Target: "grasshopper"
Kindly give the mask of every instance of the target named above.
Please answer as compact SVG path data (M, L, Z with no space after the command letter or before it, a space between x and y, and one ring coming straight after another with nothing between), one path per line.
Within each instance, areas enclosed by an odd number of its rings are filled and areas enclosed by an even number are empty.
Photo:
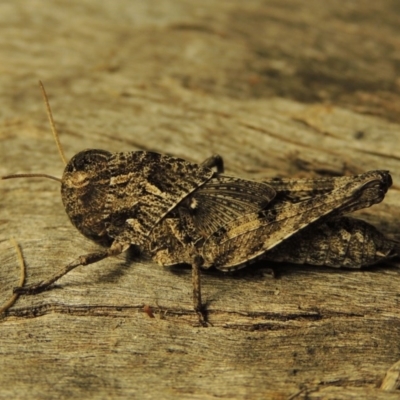
M240 268L262 257L297 262L309 262L314 258L287 252L287 258L282 257L284 244L293 241L306 242L308 237L315 235L314 240L321 243L319 251L323 250L334 236L340 236L346 221L340 215L381 202L391 183L390 174L385 171L373 171L352 177L334 178L327 180L304 180L300 182L276 179L266 182L256 182L223 175L223 158L215 154L200 165L177 158L150 152L111 153L103 150L85 150L75 155L67 164L61 149L47 97L41 84L54 137L66 166L61 179L42 174L9 175L2 179L18 177L47 177L61 182L61 193L66 212L74 226L85 236L103 246L103 250L80 256L47 280L34 284L13 289L15 293L34 294L46 289L61 277L76 267L90 264L121 253L132 246L137 246L146 254L162 265L188 263L192 265L193 301L201 323L205 324L202 308L199 269L213 266L226 272ZM332 225L331 221L338 221L328 238L326 224ZM371 264L373 255L369 255L357 263ZM383 255L383 259L392 257L397 252L393 249ZM361 229L360 223L353 223L354 231ZM314 235L311 230L314 225L318 228ZM326 256L325 260L334 258Z
M387 171L373 171L351 177L333 178L331 182L324 181L325 187L318 189L323 193L307 198L303 192L299 201L299 191L290 197L287 190L281 190L276 181L271 181L277 188L276 199L263 209L256 212L245 213L221 226L217 230L205 223L206 230L199 231L192 227L197 211L186 204L180 205L155 226L149 239L141 248L142 252L164 266L186 263L192 264L194 293L193 297L195 310L201 315L202 308L199 271L199 267L208 268L212 266L223 271L230 271L242 268L261 258L274 261L357 268L388 259L398 255L397 244L387 239L373 227L363 221L341 217L341 214L381 202L392 181ZM33 294L46 289L57 280L76 267L93 263L107 256L108 249L80 257L48 279L37 284L14 289L18 293ZM350 257L353 252L357 256ZM191 205L193 199L188 199Z

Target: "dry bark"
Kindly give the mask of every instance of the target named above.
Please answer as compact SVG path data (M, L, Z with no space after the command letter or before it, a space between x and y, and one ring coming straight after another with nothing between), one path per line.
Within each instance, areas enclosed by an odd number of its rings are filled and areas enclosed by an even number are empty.
M0 4L1 102L1 175L19 172L42 172L60 176L63 167L52 140L36 80L45 81L65 152L69 157L85 148L101 148L113 151L144 149L171 154L199 163L214 152L223 155L228 173L254 179L283 176L343 175L378 169L391 170L394 184L383 203L357 214L399 240L400 201L399 98L398 58L400 54L398 4L388 0L374 4L360 0L349 3L292 0L270 1L193 2L188 0L96 2L91 0L49 2L16 0ZM210 328L195 328L196 317L192 310L190 269L182 268L163 269L151 262L133 257L108 260L70 273L53 289L36 296L21 297L1 321L0 398L65 398L69 397L112 398L285 398L296 393L311 398L400 398L398 392L386 393L378 389L389 367L400 359L399 263L356 272L304 266L276 265L277 279L268 276L268 264L262 263L232 276L213 271L203 277L203 295L209 311ZM73 229L64 212L56 182L33 180L2 181L0 185L0 301L6 301L19 278L19 265L10 238L15 237L23 249L29 283L49 276L56 268L96 247ZM150 305L156 318L149 318L143 306Z

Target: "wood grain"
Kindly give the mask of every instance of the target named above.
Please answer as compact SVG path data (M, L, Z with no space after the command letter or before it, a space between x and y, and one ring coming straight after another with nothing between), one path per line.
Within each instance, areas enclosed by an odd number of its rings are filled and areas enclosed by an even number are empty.
M0 4L1 113L0 128L0 175L22 172L41 172L61 176L63 167L51 135L37 81L44 80L67 157L85 148L101 148L113 151L144 149L167 153L199 163L214 152L224 156L227 173L253 179L281 176L345 175L375 169L390 169L394 183L383 203L357 214L399 240L400 199L399 98L398 57L400 53L398 4L387 0L375 4L362 0L349 3L290 0L280 1L216 2L208 0L198 4L188 0L96 2L92 0L47 2L14 0ZM83 267L62 278L56 287L37 296L21 297L0 322L0 398L219 398L286 398L297 393L299 397L335 399L364 398L400 399L399 392L378 389L389 367L400 359L399 263L358 271L275 264L276 279L268 275L269 265L261 262L233 276L209 271L203 277L203 295L209 310L210 329L194 327L196 317L191 308L191 271L186 267L166 269L130 255ZM73 230L63 209L57 183L50 180L18 180L0 182L0 303L7 301L20 276L16 252L9 240L13 236L21 246L27 266L27 283L47 277L57 268L96 247ZM156 318L150 318L144 307L150 306Z

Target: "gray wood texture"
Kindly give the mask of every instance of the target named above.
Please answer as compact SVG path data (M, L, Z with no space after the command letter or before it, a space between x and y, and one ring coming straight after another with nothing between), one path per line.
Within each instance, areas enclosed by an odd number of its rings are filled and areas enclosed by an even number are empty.
M399 57L400 9L397 1L305 2L300 0L229 2L179 0L98 2L93 0L26 1L14 0L0 3L0 117L0 175L22 172L40 172L61 176L63 166L52 139L37 81L44 80L64 149L68 157L85 148L101 148L113 151L144 149L167 153L199 163L214 152L224 156L227 173L253 179L354 174L373 169L390 169L394 183L383 203L357 213L387 234L400 240ZM189 267L164 269L148 260L120 257L77 269L61 279L55 288L38 295L21 297L0 321L0 398L41 398L240 399L305 397L315 399L399 399L400 394L379 389L388 368L400 359L399 263L355 271L275 264L276 278L269 277L267 262L234 275L212 272L203 275L203 296L208 306L211 328L197 328L191 301L191 273ZM0 303L6 302L19 278L19 267L11 236L21 245L26 263L28 284L46 277L61 266L96 247L74 230L64 212L57 182L38 179L0 181ZM150 305L156 318L149 318L143 306Z

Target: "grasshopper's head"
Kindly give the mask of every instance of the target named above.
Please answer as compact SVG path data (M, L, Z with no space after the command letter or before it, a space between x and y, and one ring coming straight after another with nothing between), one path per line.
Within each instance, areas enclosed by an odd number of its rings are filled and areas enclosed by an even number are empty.
M108 237L106 230L107 215L104 210L110 182L110 175L108 164L111 153L103 150L89 149L80 152L73 156L65 167L61 181L61 194L63 203L67 214L74 226L85 236L94 241L104 245L109 245L112 239Z

